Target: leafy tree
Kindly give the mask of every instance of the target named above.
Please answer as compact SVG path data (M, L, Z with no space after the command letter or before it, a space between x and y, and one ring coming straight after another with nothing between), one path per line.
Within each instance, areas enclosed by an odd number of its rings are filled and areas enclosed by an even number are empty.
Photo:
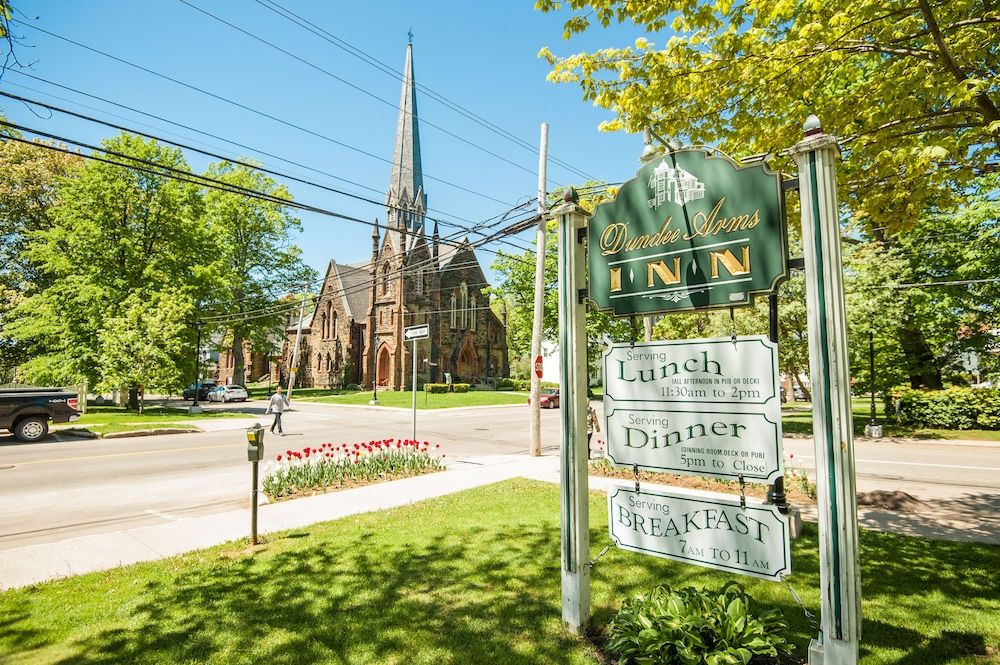
M518 254L500 251L491 267L503 276L502 282L490 290L508 303L507 335L508 351L511 367L523 365L523 359L529 356L534 308L535 276L535 251L528 251ZM558 340L558 245L557 224L554 220L547 223L544 280L543 339ZM630 338L630 322L626 319L618 319L587 306L588 359L592 362L599 357L606 336L615 341L624 341ZM614 188L605 189L602 183L586 182L581 189L580 206L591 213L595 205L617 194ZM550 194L550 207L561 204L563 189Z
M218 288L215 293L216 303L210 306L210 311L231 317L224 343L234 356L233 383L245 383L244 341L249 341L252 348L263 353L272 353L275 340L281 338L285 319L281 313L273 313L275 297L315 278L315 272L303 263L300 249L292 244L291 233L300 229L300 223L282 203L265 201L236 193L209 189L205 195L206 218L216 244L219 258L214 268L218 274ZM207 176L237 187L261 193L279 200L292 200L287 189L259 171L237 164L221 162L210 165Z
M169 293L172 301L205 298L211 274L203 267L211 246L201 218L202 208L197 187L167 176L144 164L131 169L100 162L88 162L71 178L60 180L55 189L56 204L50 209L51 227L29 232L25 255L47 278L46 287L16 305L4 327L5 333L27 347L32 357L20 367L27 381L56 384L86 380L92 385L107 385L110 380L101 361L106 349L127 346L132 330L123 326L136 302L160 302L163 294ZM189 170L180 151L126 133L101 143L104 149L184 172ZM160 332L193 345L193 328L175 326ZM129 386L133 405L137 407L139 383ZM120 343L114 341L119 334L127 338Z
M838 2L732 2L728 0L652 0L643 3L618 0L537 0L536 7L547 13L567 6L576 13L565 22L564 39L587 30L593 20L606 26L613 22L631 22L664 41L659 47L642 37L632 46L559 57L546 48L539 53L551 63L550 81L578 83L585 99L614 112L615 118L602 124L602 130L636 132L648 127L665 137L678 137L696 144L713 144L735 155L780 151L801 139L801 124L810 112L819 115L826 131L849 140L841 177L841 200L849 203L856 216L874 226L905 227L932 205L944 208L995 158L1000 134L1000 8L985 0L883 2L879 0L845 0ZM795 170L789 159L777 162L786 171Z
M47 283L45 276L27 256L26 249L28 236L53 226L50 212L56 201L56 188L62 178L70 177L78 170L82 162L80 157L14 141L2 141L0 145L0 173L5 174L0 180L0 325L7 318L7 314L15 305ZM13 367L25 360L24 350L8 338L0 338L0 367Z
M138 411L143 411L143 396L148 390L173 391L184 385L187 376L183 373L190 355L190 345L185 336L176 334L184 329L192 314L193 304L190 298L167 291L156 293L147 299L145 294L133 293L122 304L121 313L108 319L99 333L101 353L100 360L102 378L97 387L101 390L113 390L120 386L131 386L136 388L139 395Z

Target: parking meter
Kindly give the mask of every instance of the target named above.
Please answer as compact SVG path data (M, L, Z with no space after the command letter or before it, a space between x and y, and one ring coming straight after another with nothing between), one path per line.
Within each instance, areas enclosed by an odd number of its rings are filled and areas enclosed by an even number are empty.
M258 422L252 427L248 428L247 435L248 446L247 447L248 461L253 462L259 462L263 457L264 447L263 443L264 435L264 429Z

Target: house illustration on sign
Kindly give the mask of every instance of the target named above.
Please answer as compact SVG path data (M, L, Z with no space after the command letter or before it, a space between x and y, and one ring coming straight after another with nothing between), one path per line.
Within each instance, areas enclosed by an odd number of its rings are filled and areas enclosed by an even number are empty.
M656 208L666 201L671 201L681 206L690 201L705 198L705 188L703 183L690 173L680 167L671 167L665 161L656 167L648 182L648 186L653 192L653 198L649 199L650 208Z

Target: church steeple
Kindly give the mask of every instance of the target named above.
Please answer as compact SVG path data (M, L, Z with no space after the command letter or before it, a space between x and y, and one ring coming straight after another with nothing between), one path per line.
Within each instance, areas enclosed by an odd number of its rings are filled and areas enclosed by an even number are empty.
M423 234L424 216L426 212L426 196L423 185L416 96L413 71L412 40L407 46L391 174L387 197L388 229L405 230L406 250L411 249L419 236Z

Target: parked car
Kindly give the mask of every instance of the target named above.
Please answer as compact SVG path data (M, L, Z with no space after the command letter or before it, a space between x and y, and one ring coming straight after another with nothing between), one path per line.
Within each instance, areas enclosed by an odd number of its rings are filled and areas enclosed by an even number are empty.
M0 391L0 429L10 430L18 440L26 442L38 441L48 433L49 421L60 423L78 420L80 416L78 410L78 395L58 388L31 388L6 391Z
M560 401L558 388L544 388L540 390L539 402L540 408L559 408L559 403ZM530 405L530 396L528 402Z
M217 386L208 392L207 399L210 401L226 402L233 401L246 401L248 398L248 393L245 387L234 384L229 385L223 385Z
M216 382L213 380L205 380L198 387L198 400L207 400L208 392L216 387ZM193 400L195 392L195 384L191 384L183 390L183 400Z

